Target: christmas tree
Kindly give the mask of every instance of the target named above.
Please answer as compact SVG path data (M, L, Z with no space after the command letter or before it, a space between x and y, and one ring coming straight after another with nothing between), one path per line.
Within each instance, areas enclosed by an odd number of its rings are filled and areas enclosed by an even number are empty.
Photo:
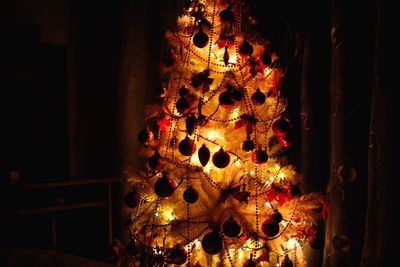
M328 209L324 199L318 194L302 195L300 189L301 177L287 157L287 151L294 143L292 124L285 111L287 102L281 93L282 81L285 73L279 66L279 55L272 49L269 41L261 37L254 29L256 22L249 9L239 0L192 0L186 2L183 13L178 19L176 31L165 34L169 47L160 63L163 91L160 97L160 104L149 105L146 111L146 125L139 135L139 141L143 144L141 154L147 162L142 173L128 176L129 190L123 199L130 210L126 225L130 239L124 250L130 266L167 266L171 265L204 266L306 266L306 260L302 248L308 244L316 248L322 246L322 239L315 222L325 217Z

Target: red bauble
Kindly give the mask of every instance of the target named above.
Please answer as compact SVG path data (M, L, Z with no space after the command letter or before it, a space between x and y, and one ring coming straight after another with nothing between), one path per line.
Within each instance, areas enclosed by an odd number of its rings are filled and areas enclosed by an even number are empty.
M255 146L254 142L252 140L249 139L245 140L242 144L242 149L247 152L254 150Z
M190 135L192 135L194 132L196 124L197 119L196 118L195 114L191 114L191 115L187 117L185 121L187 133Z
M181 141L178 146L178 148L181 154L185 156L191 156L196 150L196 146L194 140L193 140L188 137L187 137Z
M292 145L293 143L293 139L292 135L288 134L290 135L288 135L284 137L280 136L281 137L277 137L278 142L281 146L286 147L288 147Z
M222 249L222 238L218 232L216 231L212 231L204 236L201 242L203 250L208 254L215 255L213 254L218 254Z
M278 119L273 123L272 128L273 132L276 137L283 137L287 136L290 130L290 126L288 122L289 121L287 121L283 119Z
M272 61L272 59L270 54L267 50L260 58L262 63L264 66L268 66L271 65Z
M187 260L187 255L186 251L182 248L173 248L168 256L168 259L169 263L179 265L183 265Z
M132 191L127 193L124 197L124 201L125 205L131 208L133 208L139 205L141 198L137 191L135 190Z
M229 237L236 237L240 234L241 228L239 224L231 217L226 221L224 222L222 227L223 231L224 234Z
M293 263L288 256L289 255L285 255L285 257L281 263L281 267L293 267L294 265Z
M200 30L194 35L193 39L193 43L196 47L201 48L203 48L208 45L209 39L208 35L203 32L202 29L198 29Z
M184 86L180 88L179 91L179 96L181 97L185 97L189 95L190 91L189 89Z
M265 94L261 92L259 88L258 88L255 93L252 94L251 99L253 104L259 106L257 105L261 105L265 103L266 98Z
M262 230L264 234L268 237L272 237L277 235L279 232L279 224L269 219L267 219L262 225Z
M261 149L256 149L252 154L252 161L257 164L262 165L260 164L265 164L268 160L268 155L266 151Z
M187 203L192 204L196 202L197 202L199 195L197 191L191 186L190 186L184 191L183 196L184 199Z
M221 148L218 152L214 153L213 157L212 158L213 164L218 168L224 168L228 166L230 162L230 157L228 153L226 152Z
M186 97L182 97L178 99L176 103L176 108L179 113L184 115L191 111L191 101Z
M160 171L164 166L164 164L162 162L162 158L157 151L156 153L152 155L152 156L148 158L148 164L149 168L150 168L156 171Z
M207 164L209 160L210 156L210 152L208 148L207 148L205 144L204 143L200 149L199 148L198 154L199 160L203 167L205 167Z
M174 193L175 189L175 183L172 179L168 178L166 175L158 179L154 185L154 191L158 197L168 197L172 195Z
M283 217L281 213L276 209L275 209L270 216L272 221L277 222L275 223L280 223L283 219Z
M138 254L139 253L139 249L135 242L132 239L127 245L125 248L125 254L129 256L134 256Z
M239 50L239 55L244 58L247 58L253 54L253 46L246 40L248 39L244 39L243 43L240 45Z
M138 138L139 142L144 145L148 145L150 143L154 141L154 134L149 128L145 128L147 129L144 129L139 133Z
M222 92L219 96L218 101L219 99L219 104L224 108L229 109L234 107L236 103L233 97L233 93L232 92L227 90L227 91Z
M229 23L233 22L235 18L234 14L231 9L227 8L223 10L219 13L219 15L220 21L225 23Z

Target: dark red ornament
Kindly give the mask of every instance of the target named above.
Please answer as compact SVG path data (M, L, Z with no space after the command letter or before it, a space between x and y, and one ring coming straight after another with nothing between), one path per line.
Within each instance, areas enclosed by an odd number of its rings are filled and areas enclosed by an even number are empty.
M244 58L247 58L253 54L253 46L246 40L248 39L244 39L243 43L240 45L239 50L239 55Z
M191 156L196 150L196 146L194 140L190 139L188 136L180 142L178 146L178 148L181 154L185 156Z
M224 168L228 166L230 162L230 157L228 153L226 152L221 148L218 152L214 153L213 157L212 158L213 164L218 168Z
M190 112L192 105L191 101L186 97L182 97L178 99L176 103L176 108L179 113L183 115L185 115L189 112Z
M264 234L268 237L272 237L277 235L279 232L279 224L275 222L270 219L267 219L262 225L262 230Z
M234 14L230 8L225 8L227 9L222 10L219 14L220 21L222 22L229 23L233 22L235 17Z
M125 205L131 208L137 207L139 205L141 198L137 191L135 190L132 191L127 193L124 197L124 201Z
M275 209L270 216L272 221L277 222L275 223L280 223L283 219L283 217L281 213L276 209Z
M196 202L197 202L199 195L197 191L191 186L190 186L184 191L183 196L184 200L188 203L192 204Z
M225 46L225 50L224 52L223 59L225 66L228 66L229 62L229 58L230 58L228 50L228 48L229 47Z
M182 248L176 248L172 249L168 256L169 263L179 265L183 265L187 260L187 255L186 251Z
M247 152L254 150L255 146L254 142L252 140L248 139L246 139L242 144L242 149Z
M243 267L255 267L257 266L254 260L250 259L248 260L244 263Z
M197 119L195 115L196 114L192 114L186 118L185 122L186 126L186 130L189 135L192 135L194 132L196 124Z
M138 254L139 253L139 249L135 242L132 239L127 245L125 248L125 254L129 256L134 256Z
M199 160L203 167L205 167L207 164L210 158L210 152L208 148L207 148L205 144L204 143L200 149L199 148L198 154Z
M224 235L228 236L229 237L236 237L240 234L241 228L239 224L231 217L229 219L224 222L222 227Z
M149 168L150 168L156 171L160 171L164 166L164 164L162 162L162 158L159 154L158 152L157 152L152 155L152 156L148 158L148 164Z
M219 231L213 231L209 233L205 234L201 242L203 250L208 254L215 255L213 254L218 254L222 249L222 238L218 232Z
M180 88L179 91L179 96L181 97L185 97L189 95L190 91L189 89L184 86Z
M259 88L257 88L256 92L252 94L251 99L253 104L258 106L264 104L266 99L266 98L265 94L261 92Z
M193 43L196 47L200 48L204 48L208 44L209 40L209 38L207 34L202 31L204 30L200 29L199 30L194 36L193 39Z
M236 103L233 97L233 92L228 90L223 92L219 95L219 104L224 108L229 109L234 107Z
M260 59L262 63L265 67L270 66L272 62L272 59L270 54L267 50L260 58Z
M289 255L285 255L285 257L281 263L281 267L292 267L294 266L293 263L288 256Z
M273 123L272 128L274 135L278 137L283 137L287 136L290 130L290 126L288 122L284 119L278 119Z
M268 155L266 151L261 149L256 149L252 154L252 161L257 164L262 165L260 164L265 164L268 160Z
M144 129L139 133L138 138L139 142L144 145L148 145L150 143L154 141L154 133L147 127L148 128Z
M174 193L175 189L175 182L171 179L164 175L164 176L158 179L154 185L154 190L157 196L160 197L168 197L172 195Z

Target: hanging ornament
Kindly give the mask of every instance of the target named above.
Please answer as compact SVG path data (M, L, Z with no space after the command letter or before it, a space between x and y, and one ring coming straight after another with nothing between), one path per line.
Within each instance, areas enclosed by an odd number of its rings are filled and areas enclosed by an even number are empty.
M168 197L172 195L174 193L175 189L175 182L171 179L164 175L164 176L158 179L154 185L154 191L158 197Z
M261 149L256 149L252 154L252 161L256 164L260 165L265 164L268 160L268 155L266 151Z
M229 62L229 58L230 58L228 51L228 47L226 46L225 45L225 50L224 52L223 59L225 66L228 66Z
M197 191L191 186L190 186L184 191L183 196L184 199L187 203L192 204L196 202L197 202L199 195Z
M124 197L124 201L125 205L131 208L137 207L139 204L141 199L140 195L136 190L132 190L132 191L127 193Z
M148 128L150 127L146 127L146 128L139 132L138 139L140 143L144 145L148 145L154 142L154 133Z
M277 120L273 123L272 128L273 132L276 137L283 137L287 136L290 130L290 126L288 122L284 118L283 120L282 118Z
M179 113L183 115L186 115L191 110L192 106L190 101L189 98L185 97L182 97L178 99L176 103L176 108Z
M198 154L199 160L202 166L205 167L207 164L210 158L210 152L208 148L207 148L205 144L204 143L200 149L199 148Z
M240 234L241 228L239 224L232 218L234 217L230 217L229 219L224 222L222 227L224 235L228 236L229 237L236 237Z
M189 135L192 135L194 132L196 124L196 119L197 121L195 114L192 113L191 115L186 118L185 122L186 126L186 130Z
M200 48L204 48L208 44L209 40L209 38L207 34L203 32L204 31L200 28L198 32L194 35L193 39L193 43L196 47Z
M179 96L182 97L186 97L190 94L190 90L184 86L180 88L179 91Z
M259 88L257 88L256 92L252 94L251 99L253 104L257 106L261 105L265 103L266 98L265 94L261 92Z
M244 264L243 267L255 267L257 266L254 260L252 259L247 260Z
M254 150L255 146L254 142L252 140L248 139L246 139L242 144L242 146L241 146L244 151L248 152Z
M228 166L230 162L230 157L228 153L226 152L221 148L218 152L214 153L213 157L212 158L213 164L218 168L224 168Z
M243 58L247 58L253 54L253 46L249 43L247 39L244 39L243 43L240 45L239 50L239 55Z
M282 136L277 137L278 142L281 146L286 147L288 147L292 145L293 143L293 136L292 134L288 134L288 135L284 137Z
M281 267L292 267L294 266L292 260L291 261L287 254L286 253L285 257L281 263Z
M272 221L277 222L275 223L280 223L283 219L283 217L281 213L276 209L275 209L270 216Z
M272 62L272 59L269 51L265 51L263 55L260 58L262 65L264 65L264 68L270 66Z
M187 260L187 255L186 251L182 248L175 248L173 249L172 249L168 256L168 262L172 264L181 265L183 265Z
M262 230L264 234L268 237L272 237L277 235L279 232L279 224L275 222L270 219L267 219L262 225Z
M215 231L210 232L205 235L204 236L201 242L203 250L208 254L215 255L213 254L218 254L222 249L222 238L218 232L219 231L213 230Z
M164 166L164 164L162 162L162 158L158 152L157 152L152 155L152 156L148 158L148 164L149 168L150 168L156 171L160 171Z
M229 109L234 107L236 103L235 102L233 98L233 96L232 91L227 90L223 92L219 95L219 104L224 108Z
M220 21L224 23L230 23L234 22L235 17L234 14L230 8L228 7L220 12L219 15Z
M138 254L139 253L139 249L135 242L133 240L129 241L129 242L125 248L125 254L129 256L134 256Z
M188 136L180 142L178 146L178 148L181 154L185 156L191 156L196 150L196 146L194 140L190 139Z

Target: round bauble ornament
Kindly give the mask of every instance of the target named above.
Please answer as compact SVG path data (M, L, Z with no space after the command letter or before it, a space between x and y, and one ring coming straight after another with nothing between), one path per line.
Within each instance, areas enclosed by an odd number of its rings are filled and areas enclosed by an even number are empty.
M234 14L230 8L225 8L227 9L222 10L219 14L220 21L225 23L229 23L233 22L235 17Z
M244 40L240 46L239 49L239 55L244 58L247 58L253 54L253 46L249 43L247 39L244 39Z
M233 97L233 92L228 90L223 92L219 95L218 101L219 99L219 104L224 108L229 109L234 107L236 103L234 98Z
M287 136L290 130L290 126L288 122L284 119L278 119L273 123L272 128L273 132L276 137L283 137Z
M259 88L258 88L255 93L252 94L251 99L252 103L257 106L261 105L265 103L266 98L265 94L261 92Z
M199 160L202 166L205 167L207 164L210 158L210 152L208 148L207 148L205 144L204 143L200 149L199 148L198 154Z
M266 151L261 149L256 149L252 154L252 161L257 164L262 165L260 164L265 164L268 160L268 155Z
M191 156L196 150L196 146L194 140L190 139L187 135L187 137L181 141L180 142L178 146L178 148L181 154L185 156Z
M158 179L154 185L154 191L158 197L168 197L172 195L174 193L175 189L175 182L171 179L164 175L164 176Z
M176 103L176 108L179 113L183 115L186 115L189 111L190 113L191 107L191 101L186 97L182 97L178 99Z
M213 231L209 233L205 234L201 242L203 250L208 254L215 255L213 254L218 254L222 249L222 238L218 232L219 231Z
M144 145L148 145L150 143L154 141L154 133L148 128L146 128L139 132L138 139L140 143Z
M283 217L281 213L276 209L271 213L270 217L271 219L271 220L277 223L280 223L283 219Z
M139 248L136 243L133 240L129 241L129 242L125 248L125 254L129 256L134 256L138 254L139 252Z
M168 256L168 259L169 263L179 265L183 265L187 260L187 255L186 251L182 248L175 248L173 249L172 249Z
M268 66L271 65L272 61L272 59L270 53L266 51L260 58L261 61L264 66Z
M189 95L190 94L190 90L184 86L182 86L179 90L179 96L181 97L185 97Z
M267 219L262 225L262 230L264 234L268 237L272 237L277 235L279 232L279 224L269 219Z
M198 192L191 186L190 186L184 191L183 196L184 200L188 203L191 204L196 203L199 197L199 196Z
M221 148L220 150L215 153L214 154L212 158L213 164L218 168L224 168L228 166L230 162L230 157L228 153L226 152Z
M251 151L255 149L255 145L253 141L249 139L246 139L242 144L242 146L241 146L243 150L247 152Z
M285 255L285 257L281 263L281 267L293 267L294 265L292 261L288 256L289 255Z
M162 158L158 152L157 152L152 155L152 156L148 158L148 164L149 168L154 169L152 170L158 171L162 169L164 165L162 162Z
M243 267L255 267L257 266L254 260L250 259L246 261L243 265Z
M200 48L204 48L208 44L209 40L209 38L207 34L202 31L204 30L200 29L199 30L194 36L193 39L193 43L196 47Z
M140 194L135 190L133 190L129 192L124 196L124 201L125 205L131 208L137 207L139 204L141 199Z
M197 119L196 118L195 114L192 114L186 118L185 122L186 126L186 130L189 135L192 135L194 132L196 124Z
M241 228L239 224L231 217L223 223L222 228L224 235L228 236L229 237L236 237L240 234Z

